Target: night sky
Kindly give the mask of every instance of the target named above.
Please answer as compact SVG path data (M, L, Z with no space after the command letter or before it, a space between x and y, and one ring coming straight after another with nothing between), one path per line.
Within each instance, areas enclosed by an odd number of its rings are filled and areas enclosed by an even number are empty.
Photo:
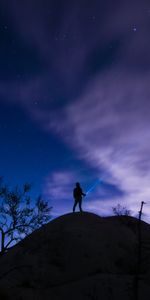
M99 179L101 179L90 194L84 199L84 209L104 216L112 213L112 207L119 203L132 211L133 215L137 216L141 201L146 201L143 218L150 223L150 2L145 0L110 1L106 0L58 0L0 0L0 170L0 174L8 184L13 185L29 182L33 184L33 191L34 195L42 193L53 207L53 216L71 212L73 203L72 190L76 181L80 182L85 192Z

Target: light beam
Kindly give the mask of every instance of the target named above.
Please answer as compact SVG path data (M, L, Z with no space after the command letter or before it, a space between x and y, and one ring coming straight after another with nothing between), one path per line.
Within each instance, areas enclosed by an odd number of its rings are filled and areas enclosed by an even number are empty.
M100 179L97 179L99 180L95 180L97 181L91 186L90 187L87 191L86 194L87 195L94 190L95 187L100 183Z

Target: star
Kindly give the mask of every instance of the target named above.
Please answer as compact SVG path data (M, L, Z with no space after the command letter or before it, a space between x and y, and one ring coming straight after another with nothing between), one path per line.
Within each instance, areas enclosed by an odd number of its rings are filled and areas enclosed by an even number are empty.
M132 29L135 33L137 31L137 27L134 25Z
M89 15L89 20L95 22L96 20L96 16L95 15L91 15L90 17Z

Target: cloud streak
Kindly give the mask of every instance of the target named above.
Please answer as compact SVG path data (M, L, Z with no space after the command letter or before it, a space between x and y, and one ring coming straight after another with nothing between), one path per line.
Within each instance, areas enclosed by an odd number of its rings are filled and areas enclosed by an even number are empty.
M66 113L68 117L66 123L67 141L73 148L76 147L79 154L84 159L98 170L103 168L107 170L110 176L106 178L115 184L125 192L124 201L128 202L129 206L137 209L141 201L149 201L150 189L150 164L149 155L150 151L149 112L149 102L148 104L149 95L148 80L147 75L143 80L144 84L141 84L141 76L135 80L135 77L124 76L114 79L114 73L109 73L108 78L99 79L85 90L85 94L74 104L67 108Z

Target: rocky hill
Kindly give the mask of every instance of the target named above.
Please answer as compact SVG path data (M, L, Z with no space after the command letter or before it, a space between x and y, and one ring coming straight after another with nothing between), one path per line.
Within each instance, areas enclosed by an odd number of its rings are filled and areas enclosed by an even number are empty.
M135 283L137 266L138 248L138 220L131 217L112 217L102 218L94 214L88 213L72 213L57 218L33 233L11 249L7 254L0 258L0 289L1 295L0 299L23 300L27 299L30 300L61 300L65 299L91 300L116 300L120 299L125 300L135 299ZM142 232L142 261L139 279L139 300L148 300L150 293L150 225L141 221Z

